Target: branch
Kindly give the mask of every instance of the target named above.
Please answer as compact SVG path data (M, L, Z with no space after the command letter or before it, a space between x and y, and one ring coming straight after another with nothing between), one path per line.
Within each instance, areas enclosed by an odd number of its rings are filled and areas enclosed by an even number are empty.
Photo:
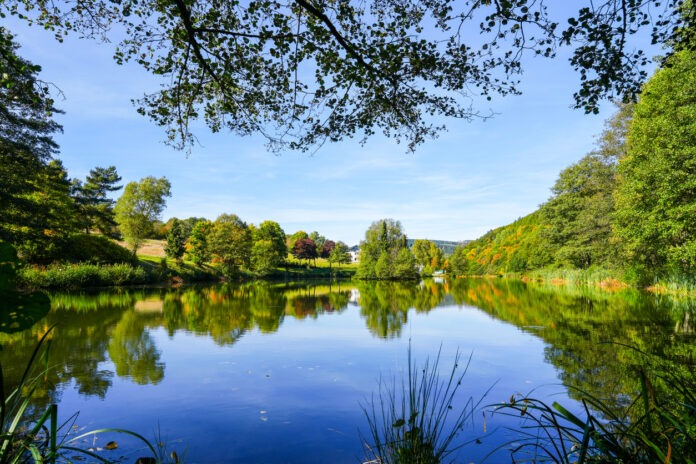
M293 34L281 34L277 35L263 34L254 34L241 32L231 31L223 29L210 28L204 27L198 28L192 28L193 33L207 33L214 34L229 35L235 37L239 37L259 39L268 39L272 40L279 39L295 39L297 35Z
M362 66L374 74L382 77L390 81L392 85L397 86L397 82L395 78L387 76L382 72L363 59L362 55L358 52L356 47L345 38L341 34L328 16L305 0L296 0L297 4L303 8L308 12L323 22L328 28L330 33L347 53L352 57Z

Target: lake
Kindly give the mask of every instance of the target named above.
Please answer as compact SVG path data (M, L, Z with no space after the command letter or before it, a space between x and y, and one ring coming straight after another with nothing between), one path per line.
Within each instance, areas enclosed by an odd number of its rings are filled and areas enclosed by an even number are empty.
M656 297L633 290L608 291L538 285L500 279L457 279L412 283L256 283L170 288L115 289L51 294L52 311L30 329L15 335L0 334L6 391L17 382L36 342L51 326L50 371L35 394L33 406L38 414L51 402L58 402L61 420L73 424L73 432L104 427L126 428L162 442L190 463L361 463L370 457L364 445L369 432L363 410L385 388L400 380L408 365L409 345L416 366L438 357L441 375L449 375L457 351L470 362L454 408L462 408L470 398L484 406L505 401L515 394L529 394L579 411L576 389L584 390L621 408L641 389L636 373L642 359L636 349L694 363L693 302ZM487 462L510 462L507 443L515 441L516 419L477 409L459 436L459 443L469 442L454 457L458 463L480 462L493 451ZM127 437L102 434L82 445L96 449L106 458L132 462L145 452ZM101 450L110 439L119 442L118 450Z

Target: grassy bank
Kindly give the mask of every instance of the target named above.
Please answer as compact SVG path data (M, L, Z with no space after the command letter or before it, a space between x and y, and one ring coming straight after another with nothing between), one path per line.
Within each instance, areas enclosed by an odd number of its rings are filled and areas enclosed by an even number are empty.
M214 264L200 267L188 261L179 262L161 256L156 247L150 245L137 255L137 264L123 263L109 264L75 263L56 263L46 266L26 266L20 269L17 276L18 287L22 289L67 289L154 284L173 284L199 282L213 282L222 280L222 273ZM331 266L324 260L317 260L316 264L289 260L285 266L277 268L266 275L259 276L249 272L242 272L235 278L240 281L261 280L349 279L355 274L356 265Z

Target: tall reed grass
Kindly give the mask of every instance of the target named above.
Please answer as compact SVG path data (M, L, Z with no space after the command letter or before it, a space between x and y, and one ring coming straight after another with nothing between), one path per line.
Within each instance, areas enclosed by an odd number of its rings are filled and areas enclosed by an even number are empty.
M459 441L460 433L468 422L472 421L474 413L482 401L470 398L461 406L457 401L458 393L472 357L466 360L462 369L462 356L458 351L448 376L441 377L439 367L441 349L432 363L428 358L421 368L415 365L409 345L408 356L408 370L399 383L395 378L388 385L380 380L379 391L363 409L369 428L369 438L363 438L367 451L366 462L376 464L440 464L466 444Z
M506 445L510 450L512 462L549 462L565 464L617 463L675 463L692 464L696 462L696 384L694 380L693 365L685 370L670 362L659 358L646 356L645 367L637 373L640 383L640 391L624 409L618 412L606 401L576 388L574 393L581 398L582 412L575 414L557 402L550 402L529 396L514 396L506 403L495 405L495 410L499 413L520 418L520 426L512 430L516 436L513 442ZM656 382L663 382L667 388L655 388Z

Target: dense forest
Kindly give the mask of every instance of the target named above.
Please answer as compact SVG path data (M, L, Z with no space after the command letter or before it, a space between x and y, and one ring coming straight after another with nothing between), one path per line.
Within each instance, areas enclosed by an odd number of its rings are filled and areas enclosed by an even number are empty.
M537 211L506 226L493 230L476 240L457 249L448 262L455 274L494 274L531 271L541 269L605 269L633 284L646 285L658 279L677 280L692 280L696 266L696 223L693 219L696 212L696 52L684 51L670 57L645 85L637 103L620 105L597 140L596 149L560 173L549 198Z

